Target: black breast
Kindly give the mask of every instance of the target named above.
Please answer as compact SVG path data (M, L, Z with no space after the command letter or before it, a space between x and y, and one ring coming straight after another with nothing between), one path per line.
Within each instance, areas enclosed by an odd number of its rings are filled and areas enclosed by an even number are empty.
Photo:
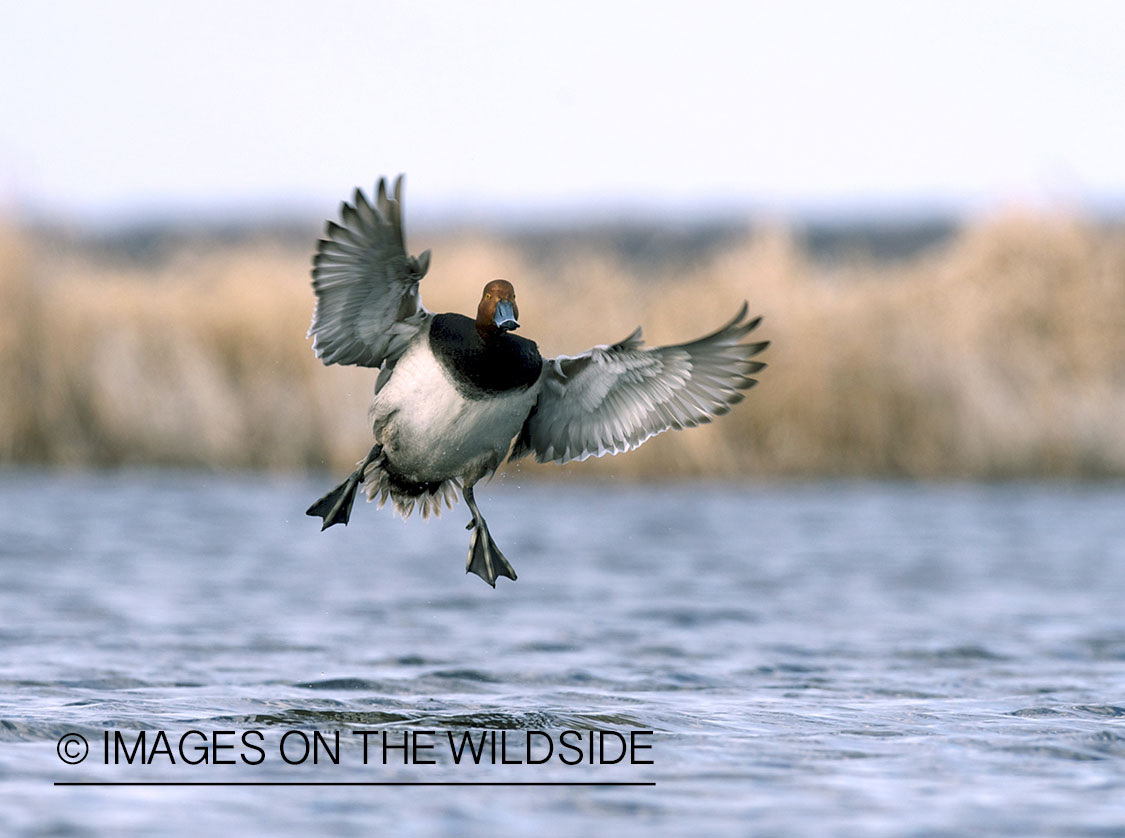
M474 320L460 314L439 314L433 318L429 338L431 350L442 365L450 371L459 391L468 398L479 398L483 396L525 389L535 383L541 374L542 360L535 342L507 333L498 333L486 341L479 334Z

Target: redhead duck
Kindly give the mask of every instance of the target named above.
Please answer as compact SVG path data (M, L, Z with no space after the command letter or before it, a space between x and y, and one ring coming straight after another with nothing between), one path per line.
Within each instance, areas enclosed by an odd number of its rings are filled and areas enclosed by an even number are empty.
M314 258L313 281L316 305L310 332L314 351L324 364L348 364L379 368L370 414L375 444L350 477L306 510L326 527L348 522L358 486L381 506L389 499L404 517L418 507L424 516L440 513L442 502L451 507L461 492L472 514L467 568L494 587L498 575L516 580L515 571L495 543L474 498L474 485L494 473L503 461L533 454L539 462L564 462L629 451L662 431L696 426L730 410L766 364L752 359L769 344L741 342L761 319L748 320L745 302L732 320L712 334L681 345L642 349L641 328L616 345L596 347L575 357L542 358L535 343L511 333L519 327L515 289L507 280L492 280L484 288L474 319L455 313L434 314L422 307L418 287L430 264L429 250L414 258L405 249L402 221L402 175L388 195L386 179L379 179L373 203L357 188L352 203L342 203L339 224L329 221Z

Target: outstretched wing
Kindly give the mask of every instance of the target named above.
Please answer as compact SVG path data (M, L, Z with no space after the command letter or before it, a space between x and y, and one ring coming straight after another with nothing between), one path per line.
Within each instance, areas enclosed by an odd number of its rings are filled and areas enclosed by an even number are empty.
M513 449L512 459L534 452L538 462L564 462L629 451L662 431L696 426L728 411L757 380L749 378L767 365L750 359L768 346L768 342L742 343L742 339L759 324L761 317L743 323L748 310L745 302L735 318L715 333L684 344L643 350L640 328L623 341L610 347L600 346L575 357L562 356L547 362L543 384L535 410L528 418Z
M395 180L392 196L388 196L385 178L378 180L374 204L369 203L362 191L356 188L352 203L341 203L339 224L328 220L324 238L319 240L312 273L317 302L309 334L313 339L313 350L324 364L351 364L379 368L388 359L395 361L430 314L421 306L417 285L428 269L430 255L428 249L417 258L406 254L401 213L402 175Z

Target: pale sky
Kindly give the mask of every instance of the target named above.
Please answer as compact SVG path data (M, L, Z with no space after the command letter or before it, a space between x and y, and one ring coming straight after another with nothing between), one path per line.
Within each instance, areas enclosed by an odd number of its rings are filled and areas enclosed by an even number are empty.
M1125 207L1125 2L706 2L271 2L2 2L0 30L0 212L98 224L165 214L329 214L354 185L369 185L378 174L408 172L411 213L509 216L615 210L661 213L755 209L776 212L937 206L971 212L1006 202Z

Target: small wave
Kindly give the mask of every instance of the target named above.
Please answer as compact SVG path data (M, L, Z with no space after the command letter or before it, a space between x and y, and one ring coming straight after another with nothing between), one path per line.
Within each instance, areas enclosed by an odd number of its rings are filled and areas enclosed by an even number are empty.
M882 729L858 728L840 729L839 735L857 736L875 738L898 738L917 735L915 731Z
M1031 718L1035 718L1059 716L1069 715L1065 710L1052 707L1031 707L1029 708L1023 708L1009 712L1007 715L1018 717Z
M446 680L455 680L470 681L482 683L498 683L499 679L495 676L481 670L465 668L467 669L460 669L438 670L428 673L428 677L436 678Z
M1125 716L1125 706L1108 705L1074 705L1073 710L1079 713L1098 716L1111 717L1121 717Z
M758 675L791 674L808 674L822 672L827 670L826 666L804 664L788 663L784 662L770 665L764 664L747 671L751 674Z
M155 684L127 676L104 676L73 680L60 680L51 684L51 686L73 689L83 689L108 691L152 688Z
M872 689L871 693L877 696L896 699L911 699L926 700L944 698L942 694L934 692L929 692L906 688L878 687Z
M276 713L250 714L242 716L220 717L212 721L257 727L289 727L287 728L328 726L361 727L376 727L411 722L417 717L413 714L389 711L324 710L292 709Z
M678 627L693 628L721 623L754 624L761 622L761 616L754 611L730 608L716 609L663 607L656 609L639 609L630 613L629 617L636 620L647 621L651 620L665 622Z
M933 649L908 649L897 652L897 657L917 661L930 661L950 665L955 665L962 662L966 663L984 661L994 662L1007 660L1006 656L999 654L979 645L972 644L947 647L941 647Z
M562 713L546 711L512 712L489 710L463 714L427 714L415 719L415 724L424 724L439 729L463 730L467 729L510 730L516 731L541 730L626 728L651 729L646 722L628 714L614 713Z
M383 688L378 682L360 678L335 678L317 681L297 683L293 686L301 689L335 691L377 691Z
M525 731L529 730L598 729L656 729L646 721L630 714L611 712L582 713L541 711L513 712L496 709L481 710L467 713L455 712L436 712L431 708L417 707L398 710L375 710L369 711L325 709L317 710L295 708L278 712L219 717L211 720L216 723L257 727L284 727L297 728L336 727L377 728L407 725L414 729L426 729L459 731L472 729Z
M551 641L536 641L534 642L529 642L517 647L517 651L556 653L561 653L582 651L582 647L578 644L574 643Z
M1125 735L1108 730L1103 730L1083 737L1082 740L1091 751L1110 757L1120 758L1125 756Z
M1005 752L1024 755L1043 756L1062 760L1084 762L1103 760L1107 758L1107 754L1053 745L1011 745L1000 748Z
M14 743L47 740L55 740L66 733L80 733L92 742L103 734L100 729L83 724L76 724L65 722L23 722L0 719L0 742Z
M1090 716L1116 718L1125 717L1125 707L1105 704L1107 705L1068 705L1055 707L1047 706L1024 708L1009 712L1008 715L1028 718L1061 716Z

